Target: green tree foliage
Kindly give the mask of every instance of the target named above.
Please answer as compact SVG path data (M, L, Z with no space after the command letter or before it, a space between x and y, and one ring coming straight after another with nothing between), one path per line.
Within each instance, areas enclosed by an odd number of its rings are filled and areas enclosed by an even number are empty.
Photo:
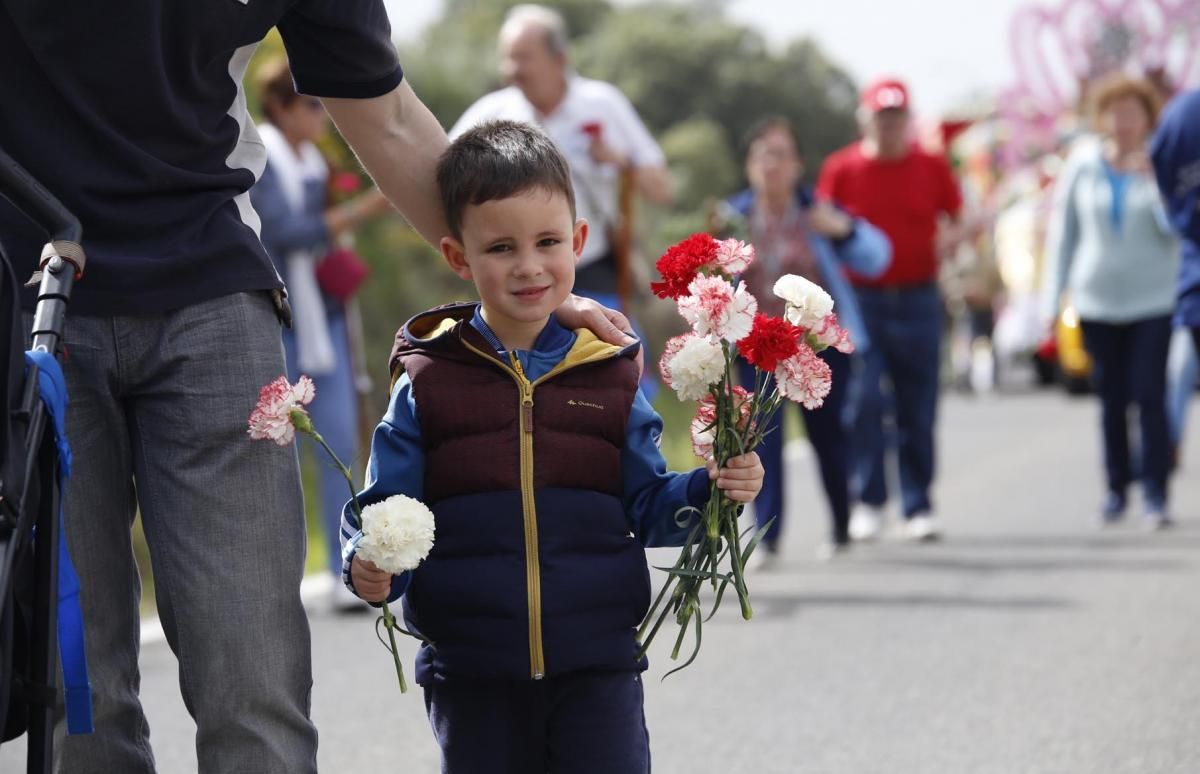
M671 173L675 195L674 209L688 213L701 211L710 198L726 196L739 185L741 175L740 164L725 136L724 127L709 118L692 118L674 124L657 138L667 160Z
M752 126L765 116L778 113L793 121L809 159L815 163L851 138L855 130L853 113L856 90L852 80L810 41L797 41L780 54L772 53L759 33L714 13L712 4L682 4L654 3L611 14L600 28L579 43L577 56L580 72L614 83L628 96L653 132L662 133L683 120L705 118L722 127L728 149L740 158L743 139Z

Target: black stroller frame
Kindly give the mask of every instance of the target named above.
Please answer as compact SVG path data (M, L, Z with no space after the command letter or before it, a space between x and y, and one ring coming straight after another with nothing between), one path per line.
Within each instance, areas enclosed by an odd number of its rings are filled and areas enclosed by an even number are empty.
M37 366L27 365L16 414L0 418L12 430L9 449L0 437L0 626L12 627L16 609L13 588L23 575L32 574L33 596L32 613L22 646L29 657L29 670L23 685L18 685L9 663L13 653L3 653L3 632L0 628L0 706L0 733L11 705L27 709L27 773L49 772L51 765L57 689L57 614L59 559L61 493L58 484L58 455L53 428L39 394ZM0 194L50 236L40 261L41 275L32 329L31 351L59 355L66 309L74 281L82 276L85 263L79 222L60 202L5 153L0 150ZM12 274L5 266L0 285L11 284ZM23 693L10 704L12 691ZM0 369L7 369L10 363L0 363Z

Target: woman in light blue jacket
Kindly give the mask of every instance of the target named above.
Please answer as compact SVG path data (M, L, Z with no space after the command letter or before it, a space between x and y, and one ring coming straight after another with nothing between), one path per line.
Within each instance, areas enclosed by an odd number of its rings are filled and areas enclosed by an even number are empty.
M1127 490L1133 479L1126 413L1131 402L1139 408L1145 525L1153 530L1168 525L1167 484L1169 461L1168 423L1165 406L1166 370L1180 248L1172 234L1144 147L1157 118L1158 94L1149 83L1119 75L1098 84L1093 99L1100 139L1085 141L1071 153L1057 181L1047 238L1044 310L1048 319L1055 318L1065 290L1079 315L1086 347L1092 359L1094 380L1101 399L1107 491L1101 514L1105 524L1121 520L1127 507Z
M826 204L815 204L809 193L799 186L803 170L793 129L787 120L777 117L765 119L750 135L745 168L751 187L724 202L725 221L737 223L738 236L755 244L757 259L742 277L764 313L782 317L784 304L771 293L775 279L784 274L799 274L824 287L835 300L835 311L859 353L871 346L854 293L842 270L847 267L864 276L879 276L891 262L891 244L883 233L865 221L854 218ZM830 348L820 354L832 369L833 386L822 407L814 410L801 409L807 433L816 454L831 515L831 540L819 550L827 558L850 547L847 455L846 402L852 357ZM766 470L763 489L755 502L755 514L760 526L776 519L764 537L760 562L770 563L778 553L784 504L782 409L757 451ZM753 384L754 369L743 361L740 374L744 384Z

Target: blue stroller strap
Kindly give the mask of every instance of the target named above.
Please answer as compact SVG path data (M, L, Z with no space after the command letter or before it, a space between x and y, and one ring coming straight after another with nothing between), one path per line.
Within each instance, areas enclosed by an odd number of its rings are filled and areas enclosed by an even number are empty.
M64 682L65 707L69 734L91 733L93 729L92 696L86 663L83 620L79 596L80 588L78 577L69 554L60 503L59 518L58 614L58 639ZM59 492L65 492L65 480L70 474L72 458L65 430L67 399L65 379L58 361L48 352L27 352L25 356L26 363L36 365L39 375L38 385L41 398L53 420L59 467Z

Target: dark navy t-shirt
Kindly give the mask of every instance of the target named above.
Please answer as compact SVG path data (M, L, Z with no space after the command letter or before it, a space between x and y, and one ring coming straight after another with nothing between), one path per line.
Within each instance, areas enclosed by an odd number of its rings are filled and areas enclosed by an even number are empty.
M73 292L72 311L87 314L128 314L160 312L235 292L282 286L258 238L258 222L246 194L265 166L265 152L246 111L242 80L251 53L273 25L279 28L299 90L320 97L369 98L390 92L403 80L382 0L0 0L0 146L62 200L81 220L88 261L86 276ZM0 243L23 281L34 271L45 236L0 198Z

